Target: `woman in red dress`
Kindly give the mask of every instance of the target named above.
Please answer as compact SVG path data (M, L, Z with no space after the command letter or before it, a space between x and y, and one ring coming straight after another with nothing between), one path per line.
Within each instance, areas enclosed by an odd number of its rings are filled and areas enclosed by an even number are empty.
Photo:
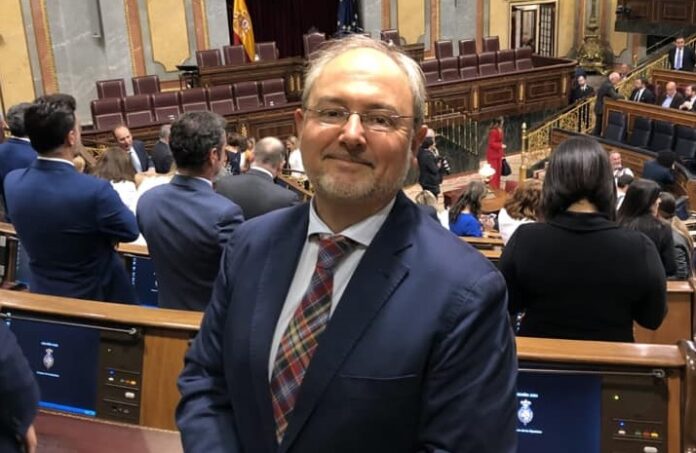
M486 151L486 157L487 161L496 172L491 179L490 186L496 189L500 189L500 184L502 164L502 160L504 156L504 149L506 146L503 142L503 132L502 128L503 124L503 118L501 117L493 120L488 135L488 143Z

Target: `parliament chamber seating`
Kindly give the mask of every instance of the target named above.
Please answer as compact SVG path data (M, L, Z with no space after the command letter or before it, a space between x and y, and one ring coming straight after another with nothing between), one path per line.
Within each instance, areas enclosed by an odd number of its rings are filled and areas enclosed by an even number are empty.
M121 98L115 97L110 98L100 99L91 101L90 106L92 115L93 123L96 129L109 130L124 123L124 119L122 109L122 103Z
M157 93L152 96L155 121L162 122L172 120L179 116L182 112L180 104L180 94L177 90L173 92L165 92Z
M150 94L142 94L138 95L128 96L123 99L123 105L126 123L127 126L132 127L140 126L152 123L154 120L154 115L152 109L152 102Z
M237 109L242 110L253 109L261 107L262 103L259 97L258 88L258 84L254 81L249 81L247 82L243 82L235 83L233 86Z
M483 52L496 52L500 49L499 36L487 36L483 38L482 47Z
M397 29L389 29L385 30L380 30L380 40L387 43L391 43L396 46L401 46L401 40L399 32Z
M471 54L460 55L459 57L460 77L465 80L468 79L472 79L478 77L478 57L475 53Z
M232 90L232 86L228 84L229 85L220 85L209 88L209 105L211 110L216 113L224 116L233 113L235 109L233 92Z
M130 80L132 81L133 93L137 95L140 94L153 94L161 92L160 85L160 81L158 75L147 75L139 77L134 77Z
M183 112L204 111L208 110L207 89L198 87L199 88L193 88L181 91L180 95L181 105Z
M498 74L498 69L495 63L486 63L482 64L479 64L479 75L482 76L488 76Z
M674 150L677 155L688 168L693 169L696 162L696 129L687 126L677 125L676 130L674 146Z
M610 112L607 127L603 130L602 137L605 139L614 141L618 142L622 142L624 138L626 130L626 116L618 112Z
M319 49L319 48L326 40L326 36L324 33L316 32L311 33L303 35L303 44L304 54L305 58L310 59L312 53Z
M458 57L447 57L442 59L438 59L440 79L444 81L460 79L460 74L458 62Z
M245 64L246 60L244 47L240 44L238 45L227 45L223 46L223 53L224 57L225 65L234 65Z
M126 96L126 92L125 83L123 79L112 79L110 80L101 80L96 82L97 93L98 99L115 98L121 98Z
M261 82L261 92L264 105L268 107L278 105L282 105L288 103L287 98L285 93L284 82L283 78L274 78L276 79L265 80Z
M219 49L208 49L204 50L200 50L196 51L196 59L199 69L201 68L221 66L222 62L221 54Z
M267 61L278 60L279 54L275 41L271 41L269 42L260 42L255 44L256 53L258 60L263 61Z
M634 122L633 129L628 139L628 144L634 147L647 148L652 134L653 122L650 118L641 117L637 117Z
M656 152L669 149L672 149L674 138L674 131L675 129L674 124L664 121L654 121L653 133L649 142L648 149Z
M435 53L437 59L441 59L451 57L453 57L453 45L452 40L439 40L435 42Z
M423 71L425 78L427 84L436 82L440 80L439 67L439 63L435 58L430 60L423 60L420 64Z
M477 54L477 48L475 39L467 39L463 40L458 40L459 56L468 55L473 55Z

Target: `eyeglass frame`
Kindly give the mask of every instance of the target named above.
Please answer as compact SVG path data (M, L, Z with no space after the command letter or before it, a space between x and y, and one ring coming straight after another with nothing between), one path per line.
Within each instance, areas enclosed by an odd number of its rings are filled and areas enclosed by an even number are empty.
M317 109L308 107L303 107L303 110L317 114L329 111L341 112L342 121L335 123L329 123L317 118L322 124L329 126L336 126L343 127L348 121L350 117L354 114L359 116L362 125L367 129L376 132L395 132L401 129L396 125L392 128L388 128L384 130L376 130L365 124L364 119L367 115L374 114L381 110L377 110L365 112L351 111L347 109L338 107L332 108ZM384 115L395 123L399 120L404 119L415 119L415 116L392 114L386 114ZM385 110L384 113L389 112Z

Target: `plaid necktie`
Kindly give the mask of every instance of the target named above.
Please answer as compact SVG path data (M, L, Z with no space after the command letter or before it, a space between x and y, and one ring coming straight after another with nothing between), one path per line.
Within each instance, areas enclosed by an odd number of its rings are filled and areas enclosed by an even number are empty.
M282 441L292 411L307 368L318 344L319 338L327 326L330 315L331 302L333 290L333 277L334 269L338 264L355 246L354 242L342 236L331 236L319 241L319 251L316 266L309 285L280 342L273 368L270 385L278 444Z

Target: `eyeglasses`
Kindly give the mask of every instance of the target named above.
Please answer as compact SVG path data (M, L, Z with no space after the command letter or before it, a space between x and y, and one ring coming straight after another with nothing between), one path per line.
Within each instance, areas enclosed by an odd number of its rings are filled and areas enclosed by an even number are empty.
M359 116L363 127L376 132L393 132L397 130L401 127L401 119L414 118L411 116L397 115L389 111L379 110L374 110L362 113L339 108L315 109L309 108L305 108L306 111L312 112L319 121L324 124L330 126L342 126L346 124L350 116L354 114Z

